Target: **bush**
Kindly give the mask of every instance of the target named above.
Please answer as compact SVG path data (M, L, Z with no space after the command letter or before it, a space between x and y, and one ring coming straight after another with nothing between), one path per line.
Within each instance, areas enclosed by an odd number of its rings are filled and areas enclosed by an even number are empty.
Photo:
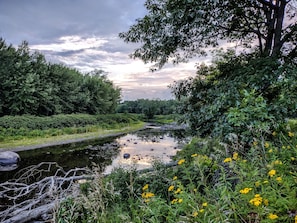
M177 99L181 102L180 107L180 112L183 116L182 121L188 123L194 135L220 137L226 142L232 136L236 136L238 141L246 146L253 141L253 137L257 137L265 132L274 131L288 119L294 117L297 106L297 69L296 65L287 63L282 63L278 60L270 58L259 58L255 55L241 55L237 56L233 53L229 53L219 57L219 59L211 66L202 65L198 67L197 76L184 81L176 82L172 89Z
M297 191L296 187L297 165L297 138L294 132L275 132L271 135L270 140L254 141L248 151L244 154L238 152L236 147L228 149L217 141L195 138L176 156L177 166L168 168L158 162L154 166L154 171L145 173L139 172L134 169L130 170L117 169L110 175L106 177L96 174L95 180L87 183L83 188L82 192L77 196L70 198L60 206L57 219L62 219L66 216L80 216L90 222L168 222L172 223L181 222L205 223L212 222L235 222L239 223L252 222L262 222L266 223L281 222L288 223L297 221ZM68 207L70 199L73 206Z

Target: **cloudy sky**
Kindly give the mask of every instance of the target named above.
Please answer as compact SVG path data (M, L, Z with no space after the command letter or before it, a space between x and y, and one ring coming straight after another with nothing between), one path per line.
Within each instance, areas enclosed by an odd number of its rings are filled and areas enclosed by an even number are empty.
M83 72L87 72L96 69L101 69L108 72L108 78L122 89L123 100L135 100L139 98L160 99L168 99L172 97L170 90L167 86L176 80L183 79L189 76L193 76L195 72L195 63L181 64L177 66L167 65L161 70L153 73L149 71L150 65L144 64L142 61L130 59L128 54L132 53L136 46L132 44L125 43L117 37L120 32L127 31L132 24L134 24L136 19L144 16L146 12L144 5L144 0L25 0L0 0L0 36L5 40L7 44L12 44L17 47L24 40L28 41L30 49L41 51L48 61L65 64L70 67L74 67Z

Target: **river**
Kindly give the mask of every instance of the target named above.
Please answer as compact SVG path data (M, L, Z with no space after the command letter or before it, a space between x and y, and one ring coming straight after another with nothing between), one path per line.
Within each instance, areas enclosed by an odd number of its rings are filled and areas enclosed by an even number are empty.
M159 160L165 163L171 162L171 158L179 151L188 140L185 136L184 131L180 130L165 130L159 127L153 127L153 126L147 129L115 137L104 138L86 141L79 143L73 143L65 145L52 146L39 149L29 150L18 152L21 158L18 168L12 171L4 172L0 172L0 181L3 182L10 179L13 179L14 174L26 167L44 162L55 162L66 170L72 169L78 167L91 167L95 166L105 173L110 173L115 167L122 167L126 168L133 167L140 169L150 168L155 160Z

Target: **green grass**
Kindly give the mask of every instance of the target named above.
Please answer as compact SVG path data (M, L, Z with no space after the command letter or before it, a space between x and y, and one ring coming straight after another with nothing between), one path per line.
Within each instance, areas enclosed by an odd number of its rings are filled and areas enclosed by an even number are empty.
M27 122L35 118L33 117L6 117L1 119L2 126L5 125L16 126L5 128L0 126L0 149L9 149L11 148L31 146L42 144L53 144L69 140L79 140L90 139L100 137L137 130L144 127L145 123L139 120L137 116L112 115L100 116L95 116L83 115L83 120L81 119L82 115L73 115L69 116L63 116L54 118L58 123L63 118L74 120L76 124L72 126L56 128L47 128L45 123L49 123L49 117L41 118L40 116L39 118L43 124L41 129L29 129ZM96 118L100 122L93 125L85 124L86 117L88 120ZM49 125L56 125L52 120ZM68 124L74 122L69 120ZM81 126L76 123L82 123ZM10 120L9 124L6 120Z
M59 208L56 217L59 222L133 222L137 223L148 222L197 222L201 223L218 222L262 223L285 222L297 222L297 138L295 132L274 132L267 140L256 140L247 148L243 149L236 145L225 147L218 140L196 138L174 157L179 164L173 168L168 168L163 164L158 162L154 163L154 171L145 174L138 172L134 169L128 170L119 168L106 178L97 173L95 180L81 185L82 190L80 195L68 198Z

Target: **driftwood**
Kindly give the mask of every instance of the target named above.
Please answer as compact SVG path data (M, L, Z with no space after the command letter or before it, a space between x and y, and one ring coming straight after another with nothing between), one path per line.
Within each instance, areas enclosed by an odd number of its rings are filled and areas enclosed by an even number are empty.
M0 184L0 222L9 223L15 222L22 223L28 222L40 218L41 215L45 215L50 216L53 212L56 206L72 192L74 183L82 179L91 179L92 173L88 168L78 168L65 171L57 163L51 162L44 162L37 165L28 167L19 172L15 178L15 180L8 181Z

